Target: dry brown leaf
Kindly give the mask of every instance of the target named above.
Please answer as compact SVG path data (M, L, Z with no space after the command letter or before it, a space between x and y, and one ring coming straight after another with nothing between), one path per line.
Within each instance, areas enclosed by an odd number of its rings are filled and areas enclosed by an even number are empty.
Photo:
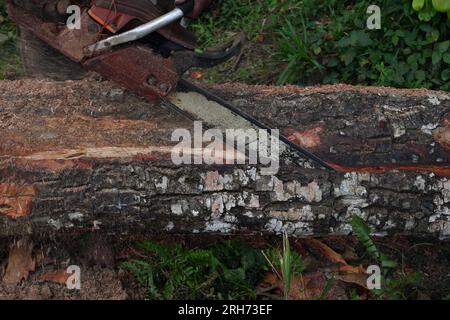
M349 261L353 261L358 260L358 255L356 253L354 248L349 248L348 246L342 254L341 254L344 259L344 260Z
M346 261L354 261L358 259L358 256L355 249L357 241L352 237L332 236L328 236L320 240L323 242L335 251L339 253Z
M355 267L350 265L343 265L338 268L338 271L342 273L349 273L362 274L366 274L366 271L362 265L360 265Z
M314 255L318 255L319 257L323 258L332 263L339 263L345 265L347 265L347 263L342 256L329 247L329 246L318 240L313 238L306 238L308 239L303 239L303 243Z
M316 299L322 295L327 281L322 273L315 272L313 273L305 274L304 276L298 277L294 279L292 285L291 290L289 295L290 299L297 300L307 300Z
M71 274L68 274L66 270L62 269L61 270L57 270L48 272L44 274L39 278L43 281L45 281L52 282L57 284L66 285L68 279L70 275Z
M355 284L363 288L368 289L367 284L368 275L367 274L357 273L346 273L348 274L344 274L336 275L335 278L346 283Z
M346 296L345 289L340 283L333 283L329 291L328 292L324 292L329 280L325 276L322 272L312 272L299 277L295 277L292 282L291 289L289 295L289 299L294 300L311 300L320 298L338 300L347 298ZM268 291L260 288L265 288L274 289L280 298L283 296L283 283L272 273L268 273L264 279L263 284L259 287L259 291Z
M9 285L15 285L19 284L23 280L28 279L29 273L35 271L35 261L32 256L33 244L31 240L25 238L20 240L13 244L10 250L8 262L5 274L2 280L3 283Z

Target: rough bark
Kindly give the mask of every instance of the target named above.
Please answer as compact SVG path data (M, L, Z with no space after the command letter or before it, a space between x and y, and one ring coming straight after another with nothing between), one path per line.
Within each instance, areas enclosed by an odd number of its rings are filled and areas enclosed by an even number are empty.
M106 233L123 234L171 232L287 232L298 237L314 234L347 233L351 230L349 223L353 214L363 216L376 234L396 233L445 237L450 235L449 120L449 96L443 93L414 91L364 90L342 87L302 90L294 88L224 87L221 94L269 124L290 135L292 139L319 154L340 169L339 173L302 167L294 163L284 163L277 175L263 176L255 166L200 165L176 166L171 162L171 134L175 128L192 128L192 122L159 106L153 106L111 84L85 81L56 83L39 81L0 82L0 236L61 232L74 233L98 229Z

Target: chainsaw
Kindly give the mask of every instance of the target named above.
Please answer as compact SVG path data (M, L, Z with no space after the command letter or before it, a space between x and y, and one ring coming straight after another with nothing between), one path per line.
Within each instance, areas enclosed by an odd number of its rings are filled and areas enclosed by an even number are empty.
M194 8L194 0L189 0L176 6L169 0L130 0L126 1L110 0L8 0L8 13L20 29L28 32L44 43L84 69L95 72L106 78L111 80L153 103L160 102L194 119L202 120L202 113L188 105L185 93L197 94L206 103L202 105L208 109L207 113L222 112L218 109L223 109L253 127L259 128L271 133L272 129L218 96L197 84L185 79L183 75L192 68L208 68L216 66L229 60L241 52L246 37L241 33L227 43L198 53L196 36L185 27L185 18ZM283 136L278 136L279 140L292 150L330 170L334 170L330 165L315 155ZM219 118L207 120L209 126L221 126Z

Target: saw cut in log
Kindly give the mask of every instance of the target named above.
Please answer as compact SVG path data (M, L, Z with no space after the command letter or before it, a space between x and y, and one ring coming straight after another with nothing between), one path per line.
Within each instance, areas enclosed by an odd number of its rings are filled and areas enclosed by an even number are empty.
M0 236L57 233L77 233L97 230L108 234L203 233L265 232L280 233L284 231L293 236L351 233L350 221L353 215L360 215L376 234L407 234L445 238L450 235L450 95L441 92L338 86L312 88L280 87L221 86L213 88L217 93L271 127L278 128L294 142L317 154L339 171L332 172L288 161L283 161L277 174L263 175L259 165L209 165L205 164L177 165L172 161L173 149L178 142L171 135L178 129L193 133L194 127L192 121L173 111L153 105L107 82L82 81L74 82L23 81L0 81Z

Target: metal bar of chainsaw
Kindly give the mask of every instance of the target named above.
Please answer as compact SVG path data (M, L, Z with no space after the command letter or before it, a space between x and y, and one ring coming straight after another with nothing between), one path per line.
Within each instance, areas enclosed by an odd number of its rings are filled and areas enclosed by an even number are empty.
M271 134L273 129L246 113L234 106L232 104L211 92L195 84L184 79L180 79L178 84L178 88L182 90L183 88L188 91L196 92L201 95L207 99L215 102L221 106L227 109L236 115L244 119L254 125L266 131ZM319 164L325 168L332 171L337 171L323 160L314 154L289 140L288 138L282 135L279 135L278 139L284 143L289 147L298 153L307 158Z
M190 12L193 8L194 2L190 0L167 13L155 19L130 30L123 33L106 38L87 47L87 51L92 54L98 51L111 48L115 46L129 42L138 40L143 38L158 30L167 26L179 20L184 17L186 13Z

